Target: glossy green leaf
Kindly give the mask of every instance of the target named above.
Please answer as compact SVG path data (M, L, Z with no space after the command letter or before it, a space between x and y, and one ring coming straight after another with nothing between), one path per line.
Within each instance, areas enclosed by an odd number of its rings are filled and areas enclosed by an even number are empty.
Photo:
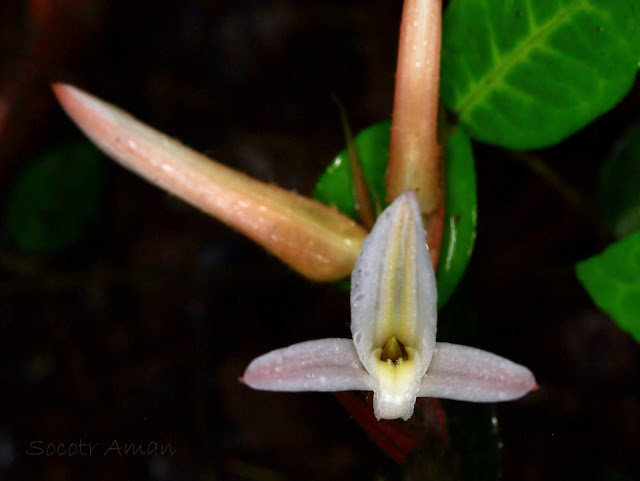
M611 316L620 328L630 333L636 341L640 343L640 230L611 245L600 254L590 258L577 264L576 269L577 276L596 304L604 311Z
M598 190L598 203L600 212L604 222L617 238L621 238L640 228L640 123L630 129L617 144L613 154L606 160L601 169Z
M459 131L447 136L445 143L446 161L446 211L442 252L437 273L439 307L443 306L455 289L463 274L470 258L475 240L477 203L475 170L470 140L464 133ZM355 139L363 171L377 216L386 206L386 190L385 179L389 148L390 122L377 123L357 135ZM351 174L346 150L342 150L336 157L319 180L314 191L314 197L326 204L335 206L340 210L354 219L358 220L351 184Z
M389 144L391 121L385 121L373 125L359 133L354 140L360 159L361 165L375 214L379 215L386 206L386 187L385 178L389 152ZM359 221L352 187L351 172L346 148L339 152L319 180L313 192L314 197L325 204L336 206L339 210L357 221Z
M540 148L559 142L614 106L632 86L640 59L640 0L451 0L443 18L443 33L441 91L442 98L447 107L456 113L460 122L472 138L514 149Z
M477 202L476 181L474 161L470 139L460 129L447 137L445 147L446 171L446 213L442 248L437 273L439 307L443 306L454 292L463 275L472 254L475 241L477 222Z
M95 218L103 192L104 176L103 155L87 141L46 153L32 164L25 167L16 180L9 195L5 219L5 227L10 237L20 249L30 252L49 254L56 253L72 246L87 229Z

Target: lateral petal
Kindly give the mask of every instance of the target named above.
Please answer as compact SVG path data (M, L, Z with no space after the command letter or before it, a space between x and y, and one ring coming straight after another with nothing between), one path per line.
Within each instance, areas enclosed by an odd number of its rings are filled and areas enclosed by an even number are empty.
M248 366L241 381L253 389L273 391L319 391L328 392L358 390L372 390L371 377L363 367L357 355L353 342L349 339L331 338L304 342L270 352L255 359Z
M445 343L436 343L434 353L428 371L422 380L419 393L419 397L432 397L477 402L492 402L513 400L521 397L533 390L538 389L534 376L526 367L517 364L507 359L482 350L460 345Z

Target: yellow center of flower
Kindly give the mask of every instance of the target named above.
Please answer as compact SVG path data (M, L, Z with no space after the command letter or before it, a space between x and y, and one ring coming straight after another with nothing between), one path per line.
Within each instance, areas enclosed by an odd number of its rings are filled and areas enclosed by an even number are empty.
M395 337L391 337L384 346L373 351L373 357L375 360L375 367L381 387L390 394L405 390L408 382L410 384L415 379L419 356L415 350L405 345Z
M420 373L418 372L420 355L413 348L404 345L394 337L391 337L382 348L374 349L373 356L374 361L373 373L378 382L378 387L375 391L374 402L376 406L377 417L389 419L398 418L405 419L411 415L419 386Z
M394 336L389 339L385 344L382 349L380 360L384 362L389 362L395 364L399 364L404 361L408 360L408 354L404 344L400 341Z

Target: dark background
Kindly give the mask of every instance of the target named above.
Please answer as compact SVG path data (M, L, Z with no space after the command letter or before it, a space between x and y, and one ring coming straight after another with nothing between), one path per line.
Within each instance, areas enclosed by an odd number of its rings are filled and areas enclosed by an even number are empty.
M259 354L303 340L349 336L348 295L334 286L308 282L241 236L108 161L104 199L94 222L69 250L46 256L24 252L0 229L0 476L5 479L270 480L303 479L402 479L402 470L373 444L332 395L251 392L237 381L249 361ZM23 168L43 153L82 140L82 135L57 106L47 86L50 81L69 81L127 110L144 121L228 165L306 194L344 141L331 91L343 101L354 131L390 117L401 1L128 1L34 0L0 3L0 207L4 210L11 187ZM476 344L530 367L542 388L518 402L497 406L497 416L503 441L504 480L613 479L610 468L633 478L640 476L640 404L638 400L640 357L637 344L594 307L573 274L574 263L599 251L609 239L599 226L593 198L599 166L620 134L640 116L640 89L637 84L623 103L588 128L554 148L524 156L477 144L479 226L476 250L462 290L451 302L473 307ZM98 443L94 456L27 456L30 442L77 443ZM175 454L164 456L102 456L112 442L171 444ZM409 463L412 479L426 479L416 455Z

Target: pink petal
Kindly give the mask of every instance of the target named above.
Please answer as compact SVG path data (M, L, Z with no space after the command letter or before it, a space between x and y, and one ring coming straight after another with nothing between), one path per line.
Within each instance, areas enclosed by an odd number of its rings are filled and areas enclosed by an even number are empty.
M320 391L329 392L355 390L371 390L370 376L360 362L352 340L348 339L329 338L300 343L268 353L253 360L247 368L241 381L254 389L276 391Z
M525 367L491 353L470 347L445 343L437 343L434 352L428 371L422 380L419 397L433 397L478 402L491 402L512 400L523 396L532 390L537 389L537 384L532 373Z

